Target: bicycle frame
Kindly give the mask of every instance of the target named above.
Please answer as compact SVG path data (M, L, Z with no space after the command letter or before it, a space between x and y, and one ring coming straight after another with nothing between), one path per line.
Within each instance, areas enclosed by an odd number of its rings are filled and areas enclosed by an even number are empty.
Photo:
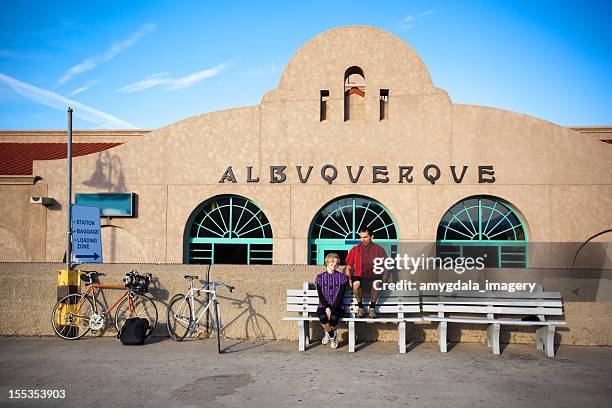
M88 286L87 290L84 295L84 297L89 296L93 297L93 302L94 312L98 314L98 307L96 295L96 289L121 289L126 291L115 301L111 307L105 310L105 314L109 314L125 297L128 297L128 305L130 313L134 313L134 306L131 297L129 296L130 292L129 290L125 290L125 285L115 284L117 285L109 284L92 284Z
M194 286L193 281L190 281L190 288L188 292L185 296L185 298L189 298L191 308L191 312L192 316L189 316L189 321L179 316L175 316L175 319L181 321L185 324L192 330L199 326L199 322L209 309L210 309L211 305L218 305L219 303L217 297L215 286L217 285L213 285L213 289L205 289L210 286L210 283L204 284L198 289ZM202 292L208 293L212 295L211 299L207 302L206 306L202 309L199 315L196 320L195 303L195 292L201 293ZM222 327L222 323L221 318L219 312L219 326Z

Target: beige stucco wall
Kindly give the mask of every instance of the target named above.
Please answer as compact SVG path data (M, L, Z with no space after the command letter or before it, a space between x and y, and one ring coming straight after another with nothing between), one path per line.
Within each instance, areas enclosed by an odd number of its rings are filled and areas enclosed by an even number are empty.
M57 299L57 270L62 264L30 263L0 263L0 335L54 335L51 323L51 314L54 304Z
M52 206L48 209L39 204L31 204L29 199L33 196L47 196L47 186L43 184L29 185L12 185L0 184L1 197L0 204L0 260L23 261L40 261L45 259L46 221L46 216L49 211L57 211L57 206Z
M412 47L394 35L372 27L341 27L316 36L297 51L284 70L277 88L264 95L259 105L197 115L143 135L110 150L74 159L74 192L135 192L138 201L136 217L105 219L104 252L106 262L183 262L183 236L189 216L200 203L218 194L240 194L258 203L271 223L274 240L273 262L277 264L306 264L309 225L323 204L341 195L360 194L374 198L388 209L396 223L401 241L433 242L441 215L457 201L475 194L492 194L510 202L523 218L529 242L581 242L612 225L612 146L577 135L575 131L530 116L493 108L455 104L444 90L435 87L426 66ZM0 239L3 243L0 260L61 261L65 250L66 206L66 160L34 162L34 174L43 178L33 186L0 186L18 204L0 203ZM365 117L343 121L344 71L354 65L362 68L365 75ZM35 207L24 202L33 189L57 200L54 208ZM286 165L287 180L280 184L269 184L269 165ZM496 183L478 184L477 166L494 165ZM441 167L441 177L433 186L422 176L423 166L432 163ZM378 114L380 89L389 89L389 117L381 121ZM371 182L373 165L388 166L390 182L386 184ZM339 177L330 185L320 177L321 165L336 165ZM321 89L330 90L327 119L320 122L319 97ZM401 164L414 166L412 183L398 183L398 168ZM450 165L469 167L462 183L454 183L449 169ZM352 184L347 175L346 166L365 166L359 182ZM307 184L300 183L294 166L314 166ZM231 165L239 182L219 184L220 177ZM536 252L530 252L530 266L550 266ZM246 183L247 165L261 180L257 183ZM600 239L611 241L610 234Z
M286 314L286 289L300 289L304 281L312 282L321 267L300 265L281 265L263 266L213 265L210 271L210 279L228 282L237 288L233 293L220 289L222 318L225 327L223 334L231 338L255 338L297 340L297 323L281 320ZM559 328L556 342L565 345L612 345L612 276L609 271L604 273L593 271L584 274L584 280L569 276L563 272L531 274L527 271L502 272L488 271L463 278L481 281L488 279L500 281L523 280L543 283L545 290L561 292L565 300L564 309L567 328ZM0 335L53 335L50 319L52 309L57 297L56 282L57 270L64 267L60 263L0 263ZM160 320L155 335L167 336L165 324L167 304L176 293L185 293L187 285L182 275L190 274L206 278L207 266L155 264L113 264L107 265L88 265L82 269L101 271L105 275L100 278L101 283L119 283L126 272L135 269L142 273L151 272L155 278L149 294L155 299ZM395 325L359 324L358 333L362 340L397 341ZM485 332L483 326L465 325L450 325L449 337L451 341L484 342ZM525 329L504 327L502 342L533 344L533 329ZM435 325L420 323L410 326L408 340L437 341ZM107 305L112 304L121 291L104 290ZM312 324L313 339L323 334L317 324ZM416 276L415 281L431 280L432 276ZM113 336L114 329L105 333Z

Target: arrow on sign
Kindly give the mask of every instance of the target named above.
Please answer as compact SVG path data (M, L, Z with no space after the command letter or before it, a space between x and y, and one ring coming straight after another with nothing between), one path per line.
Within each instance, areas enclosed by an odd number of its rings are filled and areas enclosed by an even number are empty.
M93 255L76 255L74 256L80 259L83 258L94 258L92 259L96 260L100 257L95 251Z

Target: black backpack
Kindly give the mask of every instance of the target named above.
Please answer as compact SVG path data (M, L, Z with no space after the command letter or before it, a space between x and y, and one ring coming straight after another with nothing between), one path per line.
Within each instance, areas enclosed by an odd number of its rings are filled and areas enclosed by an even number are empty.
M144 318L130 318L126 320L126 321L118 336L121 341L123 345L143 345L147 333L149 329L149 321Z

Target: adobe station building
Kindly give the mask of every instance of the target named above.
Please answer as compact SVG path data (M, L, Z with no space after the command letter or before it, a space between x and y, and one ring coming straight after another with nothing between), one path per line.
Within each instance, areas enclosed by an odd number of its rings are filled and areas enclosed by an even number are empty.
M612 198L612 145L601 140L612 139L612 128L571 129L527 115L489 107L455 104L448 92L435 86L425 64L410 45L394 35L372 27L348 26L322 33L300 47L284 69L277 88L264 95L259 105L201 114L152 131L77 132L75 149L83 155L74 158L74 190L82 201L104 206L103 227L104 263L321 264L326 252L345 252L357 242L356 229L366 224L375 230L375 239L391 254L401 252L401 242L422 243L429 251L451 256L487 254L489 267L520 268L541 266L537 251L529 248L534 243L566 242L581 243L598 234L597 241L612 242ZM61 262L65 252L67 160L49 160L50 144L66 142L61 133L3 132L0 147L3 152L0 213L0 261ZM129 208L121 215L115 204Z

